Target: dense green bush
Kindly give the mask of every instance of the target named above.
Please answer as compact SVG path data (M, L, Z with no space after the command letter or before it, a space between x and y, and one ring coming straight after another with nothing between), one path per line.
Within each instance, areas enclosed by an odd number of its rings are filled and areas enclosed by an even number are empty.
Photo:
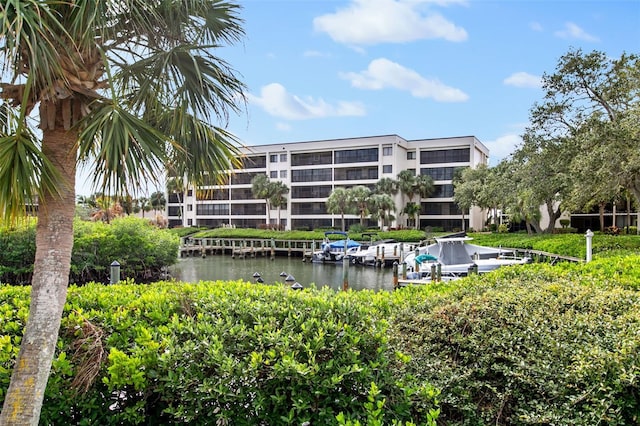
M46 392L41 424L237 424L388 425L433 424L439 413L438 423L452 425L615 425L638 424L640 409L640 274L640 256L601 258L587 264L536 264L503 268L492 273L428 286L412 286L393 292L335 292L327 288L293 291L281 285L267 286L241 282L161 283L150 285L90 285L70 288L52 372ZM0 402L4 397L28 312L28 287L0 286Z
M22 224L15 227L0 228L0 282L7 282L21 284L29 283L32 275L35 256L35 225L31 224Z
M297 292L283 286L261 286L241 282L188 284L169 282L145 286L125 284L108 286L90 285L70 288L57 354L46 393L41 424L227 424L232 425L281 424L338 424L373 424L373 418L385 425L415 421L419 424L432 424L437 415L435 400L437 393L429 384L393 375L391 365L401 364L406 357L388 350L387 318L391 316L402 294L381 292L335 293L328 289ZM26 288L0 287L1 322L0 328L0 401L8 383L10 366L20 341L20 333L28 312Z
M325 231L320 230L308 231L284 231L264 230L248 228L214 228L216 229L202 230L190 234L194 238L235 238L258 239L297 240L321 240L325 238ZM383 239L393 239L404 242L418 242L425 239L425 233L422 231L405 229L407 230L377 231L378 238ZM349 231L348 237L357 241L368 241L369 237L363 237L362 233ZM184 230L189 228L177 228L169 231L184 237ZM341 234L330 234L328 238L336 240L344 238Z
M537 250L560 255L576 257L584 259L586 255L586 236L581 234L543 234L529 235L525 233L499 234L475 233L468 235L474 238L473 243L487 246ZM592 239L593 257L600 257L632 253L640 254L640 236L634 235L606 235L597 232Z
M618 288L602 288L588 280L581 284L558 273L551 282L544 274L537 278L533 267L524 278L513 272L516 268L508 268L501 272L485 276L475 276L460 282L460 287L449 298L435 302L427 301L422 305L403 310L395 318L390 331L392 347L411 356L411 361L401 367L400 376L412 373L417 379L432 383L441 390L441 423L446 424L475 425L631 425L640 422L640 293Z
M134 278L138 283L161 279L163 268L176 263L178 257L179 239L165 230L159 229L146 220L133 217L117 218L110 223L78 221L74 222L74 247L72 255L71 281L81 283L92 281L109 282L109 267L114 260L120 264L122 277Z
M83 283L91 281L109 282L110 266L114 260L121 264L121 276L132 278L139 282L147 282L160 279L164 268L175 263L178 258L179 238L165 230L154 227L149 221L133 217L117 218L110 223L82 221L77 219L74 223L74 244L71 263L70 283ZM0 282L15 284L26 284L30 282L35 255L35 222L23 227L0 230Z

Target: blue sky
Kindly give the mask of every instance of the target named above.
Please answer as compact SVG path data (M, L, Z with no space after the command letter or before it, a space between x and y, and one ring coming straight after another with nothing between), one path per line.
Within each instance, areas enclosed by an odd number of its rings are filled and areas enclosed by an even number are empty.
M236 69L248 88L248 105L240 116L232 116L227 128L246 145L257 145L395 134L407 139L435 138L474 135L490 149L490 164L494 165L511 153L528 123L530 109L543 95L539 85L542 73L553 73L560 57L571 49L598 50L618 59L623 52L640 54L640 0L529 0L245 0L240 2L246 36L242 43L219 49L218 55ZM77 193L87 195L93 192L83 171L79 171Z
M246 0L241 2L246 34L243 44L220 50L219 55L237 70L248 87L248 105L244 114L231 118L229 129L247 145L253 145L396 134L406 139L433 138L474 135L490 149L490 164L494 165L510 153L519 142L534 103L541 100L540 77L545 73L553 73L560 57L571 49L598 50L618 59L623 52L640 54L640 0L603 1L435 0Z

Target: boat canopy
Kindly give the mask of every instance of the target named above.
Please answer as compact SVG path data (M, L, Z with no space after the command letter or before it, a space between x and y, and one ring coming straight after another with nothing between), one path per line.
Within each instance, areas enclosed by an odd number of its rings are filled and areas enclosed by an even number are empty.
M415 259L416 262L420 263L428 261L437 261L438 259L437 257L430 254L419 254Z
M345 245L345 240L336 240L338 241L333 241L328 244L331 249L339 250L344 249ZM349 239L346 240L347 245L347 249L360 246L361 244L356 241Z

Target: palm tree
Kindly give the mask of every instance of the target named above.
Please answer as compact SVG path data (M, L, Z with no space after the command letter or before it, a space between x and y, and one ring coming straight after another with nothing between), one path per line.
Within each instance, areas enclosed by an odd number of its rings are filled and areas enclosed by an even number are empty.
M271 206L270 199L273 194L272 193L273 187L269 178L266 174L257 174L251 181L251 188L253 196L257 199L261 199L265 200L266 204L266 224L268 228L270 221L270 214Z
M369 198L371 195L371 191L368 187L361 185L356 185L348 190L351 204L353 205L358 212L360 217L360 226L364 229L364 219L369 213Z
M287 199L285 196L289 191L289 189L284 182L280 181L272 181L270 191L272 195L269 200L271 206L278 210L278 222L277 229L280 229L281 219L281 209L287 206Z
M164 192L160 191L156 191L151 194L149 198L149 202L154 211L163 210L165 210L164 209L166 205L166 200Z
M345 214L350 213L353 211L352 203L350 202L349 191L344 188L339 187L334 189L326 200L327 212L333 214L341 214L341 230L345 233Z
M435 189L433 179L428 175L420 175L416 177L415 192L418 194L420 199L430 197L433 193ZM419 215L416 221L416 229L420 229L419 223Z
M145 197L141 197L137 199L137 204L142 214L143 219L145 217L145 213L150 211L152 207L149 198Z
M0 418L0 424L37 424L54 353L67 291L72 247L76 167L80 164L91 164L93 186L105 192L127 194L128 188L144 187L147 182L162 180L166 164L172 164L171 176L184 176L191 182L200 182L208 172L231 169L239 155L238 139L213 122L226 122L230 112L240 111L245 87L228 64L213 54L216 47L241 40L244 35L236 4L214 0L187 2L155 2L145 0L78 2L31 0L27 2L4 2L0 16L0 52L3 60L2 76L8 83L0 84L0 147L0 212L12 221L25 214L27 205L39 202L35 261L32 281L30 312ZM31 125L34 115L41 133L41 141Z
M416 186L416 176L414 171L410 170L402 170L397 176L397 186L399 190L403 197L403 201L404 207L402 210L404 214L408 204L404 204L404 196L407 196L409 200L409 204L413 202L413 197L415 196Z
M373 216L381 220L381 229L384 230L384 228L389 221L393 219L393 214L392 216L391 211L395 211L395 203L392 197L388 194L373 194L369 200L370 209L373 213Z
M386 177L380 179L375 185L375 192L379 194L384 194L393 195L397 194L398 190L398 182L390 178Z
M420 212L421 207L419 206L421 205L414 202L408 202L405 206L402 212L407 215L410 220L415 221L417 216ZM416 229L420 228L419 227L416 221L415 224Z

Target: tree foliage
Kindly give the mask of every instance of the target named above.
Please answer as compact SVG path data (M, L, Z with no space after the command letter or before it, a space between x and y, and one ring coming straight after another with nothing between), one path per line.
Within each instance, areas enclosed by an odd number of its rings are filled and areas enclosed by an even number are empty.
M73 219L75 211L75 175L78 164L88 165L93 172L91 178L93 185L106 193L127 194L129 190L164 178L167 168L170 176L184 176L187 181L199 183L218 170L229 170L238 161L238 140L224 128L230 112L239 111L245 88L229 64L215 54L217 47L239 41L244 35L236 4L214 0L191 2L108 1L90 2L29 1L4 2L0 16L0 53L4 83L0 84L0 211L10 221L24 214L28 206L38 204L38 222L30 315L25 331L25 337L0 419L3 424L33 424L37 422L55 348L56 338L66 297L73 242ZM31 125L39 126L41 139Z

